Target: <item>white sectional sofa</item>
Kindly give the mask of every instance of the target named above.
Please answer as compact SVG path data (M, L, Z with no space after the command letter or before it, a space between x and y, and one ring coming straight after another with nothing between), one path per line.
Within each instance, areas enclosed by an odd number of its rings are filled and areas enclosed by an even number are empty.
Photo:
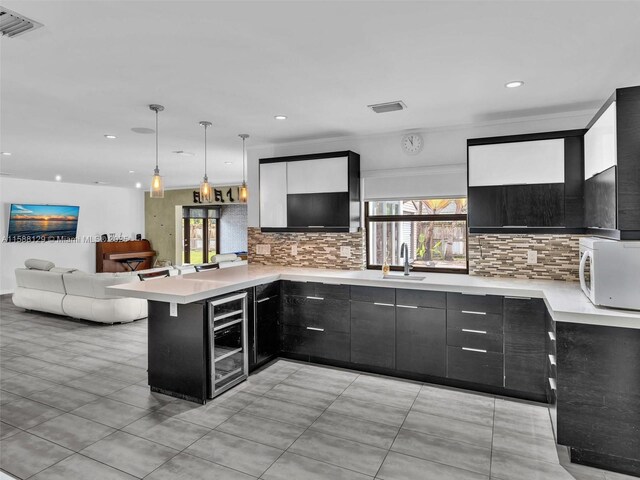
M70 268L56 268L51 262L27 260L24 268L16 269L16 288L12 298L13 303L18 307L103 323L113 323L130 322L147 316L147 304L146 300L114 296L106 291L104 287L125 283L140 281L137 274L141 272L103 273L86 273ZM179 270L169 267L171 275L177 275ZM163 269L150 269L142 272L150 272Z
M112 273L87 273L71 268L58 268L50 261L35 259L30 259L25 262L25 268L16 268L16 288L12 298L13 303L18 307L102 323L119 323L128 322L147 317L147 300L114 296L104 289L109 286L140 281L137 274L169 269L171 276L196 272L193 264L176 267L163 267L139 271ZM222 254L211 259L223 268L247 264L234 254Z

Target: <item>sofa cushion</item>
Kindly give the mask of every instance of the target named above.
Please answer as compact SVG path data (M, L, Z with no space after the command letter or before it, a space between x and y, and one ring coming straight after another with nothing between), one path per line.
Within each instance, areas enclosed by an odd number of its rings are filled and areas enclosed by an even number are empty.
M232 253L228 254L218 254L211 257L211 263L219 263L236 261L238 258L236 254Z
M48 291L62 294L66 293L61 273L40 270L21 268L15 270L17 286L30 289L44 291Z
M105 287L139 281L138 275L116 275L113 273L105 273L89 274L77 271L70 273L64 274L63 277L66 290L68 295L72 295L100 299L113 299L118 297L105 290Z
M78 271L78 270L74 268L64 267L55 267L51 269L50 272L61 273L68 273L76 271Z
M39 259L27 259L24 263L26 268L35 270L39 270L48 271L55 267L55 264L51 261Z

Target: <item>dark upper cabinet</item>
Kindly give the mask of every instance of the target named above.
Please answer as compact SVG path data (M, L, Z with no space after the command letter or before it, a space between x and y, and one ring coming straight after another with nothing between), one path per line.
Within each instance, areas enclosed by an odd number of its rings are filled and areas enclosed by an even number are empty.
M468 140L468 221L471 233L517 233L542 231L546 233L562 233L580 231L583 227L584 206L583 167L583 140L584 130L566 131Z
M585 187L585 225L590 233L617 239L640 239L640 134L640 85L616 90L599 111L590 123L585 138L585 163L584 167Z
M342 151L318 154L260 159L259 166L260 182L260 226L263 231L292 231L296 232L323 231L337 231L341 232L356 231L360 225L360 156L352 151Z
M564 227L565 219L565 209L564 184L554 184L520 185L474 187L469 189L469 225L474 228L491 227L511 228L516 227Z
M446 310L442 309L417 307L412 309L405 306L397 306L396 311L396 369L398 370L428 375L444 377L446 373Z
M351 359L352 363L391 369L395 369L395 348L396 342L395 338L396 332L395 306L357 301L351 301Z

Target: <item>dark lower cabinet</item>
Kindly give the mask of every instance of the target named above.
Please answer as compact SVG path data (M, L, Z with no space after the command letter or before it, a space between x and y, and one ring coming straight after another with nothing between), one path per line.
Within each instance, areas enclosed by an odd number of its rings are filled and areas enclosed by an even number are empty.
M504 300L504 343L505 365L505 388L526 392L539 396L540 400L544 400L546 393L546 380L545 375L547 358L546 327L546 308L542 299L515 298L507 297Z
M207 308L204 302L177 305L178 317L170 316L170 306L167 302L148 301L149 322L148 327L148 382L152 391L164 393L200 403L205 403L207 399L208 369L208 333L206 316Z
M504 359L503 354L465 347L447 346L447 377L452 379L499 387L503 387L503 363Z
M379 304L356 301L351 301L351 359L352 363L391 369L395 369L395 359L396 329L395 308L394 304Z
M556 322L557 347L557 443L570 447L571 461L640 476L640 358L640 329Z
M278 324L280 316L280 304L281 296L278 294L271 296L256 300L255 350L256 364L260 364L278 355L280 349Z
M416 308L396 307L396 370L443 377L446 373L446 310L433 308Z
M290 353L306 357L307 360L314 358L346 362L350 362L350 335L347 333L322 330L312 327L304 327L288 325L282 325L282 351L286 353Z

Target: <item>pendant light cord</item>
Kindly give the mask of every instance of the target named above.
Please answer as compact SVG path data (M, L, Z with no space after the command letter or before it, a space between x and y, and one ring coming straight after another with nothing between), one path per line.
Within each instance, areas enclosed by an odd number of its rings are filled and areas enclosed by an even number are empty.
M205 142L205 150L204 154L205 166L205 173L204 171L205 179L207 176L207 127L209 126L205 125L204 124Z
M243 143L243 183L245 183L245 160L246 156L245 149L245 142L246 138L242 137Z
M158 130L158 111L157 109L155 110L156 116L156 170L158 170L158 158L159 144L158 139L159 135Z

